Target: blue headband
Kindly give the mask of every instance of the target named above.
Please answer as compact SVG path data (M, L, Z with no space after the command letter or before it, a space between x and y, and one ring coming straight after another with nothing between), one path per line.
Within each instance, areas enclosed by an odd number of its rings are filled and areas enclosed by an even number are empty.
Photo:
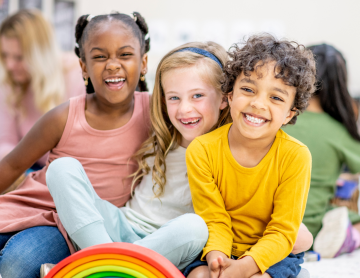
M217 63L222 69L223 67L220 61L216 56L209 52L203 49L192 47L187 47L189 48L184 48L177 51L175 52L179 52L188 51L202 55L207 57L211 59Z

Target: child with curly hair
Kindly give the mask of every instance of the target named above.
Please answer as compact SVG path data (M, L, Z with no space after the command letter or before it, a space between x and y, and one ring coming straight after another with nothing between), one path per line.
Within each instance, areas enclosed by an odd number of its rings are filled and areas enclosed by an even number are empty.
M316 69L312 52L293 42L277 40L269 35L252 36L242 47L235 46L230 54L230 60L224 68L225 80L222 89L229 101L233 122L197 138L189 145L186 154L189 181L195 212L201 216L207 224L209 232L209 239L199 259L187 267L185 274L190 273L188 277L227 277L270 277L277 278L298 276L302 267L298 265L303 262L303 253L295 254L293 249L304 213L310 184L311 168L311 156L307 147L281 130L282 126L295 123L297 115L306 108L308 100L315 89Z

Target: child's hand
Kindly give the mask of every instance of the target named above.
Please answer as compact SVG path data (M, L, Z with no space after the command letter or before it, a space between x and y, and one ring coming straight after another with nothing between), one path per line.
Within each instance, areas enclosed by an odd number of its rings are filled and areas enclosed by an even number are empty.
M221 270L219 260L223 258L219 256L219 257L215 259L209 264L208 263L210 274L210 278L219 278L220 276L220 272Z
M208 265L210 276L210 278L219 278L221 269L220 267L219 260L223 258L227 258L227 256L223 253L219 251L210 251L206 256L206 258Z
M219 278L247 278L249 277L245 276L244 266L241 265L240 261L226 258L219 258L218 261L221 271Z
M218 278L248 278L260 271L252 257L248 256L247 256L239 260L234 260L226 258L219 258L219 260L218 260L221 270L220 277Z

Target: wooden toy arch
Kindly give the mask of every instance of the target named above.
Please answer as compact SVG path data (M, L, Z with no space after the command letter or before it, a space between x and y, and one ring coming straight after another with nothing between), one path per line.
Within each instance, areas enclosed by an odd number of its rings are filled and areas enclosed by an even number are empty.
M47 274L45 278L78 278L87 277L91 278L106 277L141 278L185 278L182 274L171 262L161 255L147 248L142 247L138 245L127 243L108 243L86 248L70 256L59 263Z

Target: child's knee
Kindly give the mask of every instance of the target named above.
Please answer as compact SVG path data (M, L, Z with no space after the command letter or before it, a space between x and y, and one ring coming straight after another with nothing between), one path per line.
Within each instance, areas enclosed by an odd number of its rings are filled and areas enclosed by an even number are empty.
M81 163L77 160L73 158L69 157L63 157L57 159L50 163L46 172L46 182L49 188L55 183L59 182L72 172L76 171L78 169L82 169L82 167Z
M208 266L199 266L191 271L187 278L210 278L210 274Z
M40 266L37 266L33 261L34 259L31 254L26 253L27 250L21 250L13 246L15 244L11 244L6 246L2 251L1 255L0 272L3 277L17 277L21 278L30 277L36 277L36 276L40 270Z
M195 214L191 213L188 213L183 215L177 220L179 220L178 225L180 230L189 238L193 240L203 240L204 242L204 246L207 241L208 237L208 228L206 224L203 219L199 216Z
M309 230L307 228L302 222L301 225L299 229L298 235L292 251L293 254L296 254L307 251L312 245L313 243L313 237Z

